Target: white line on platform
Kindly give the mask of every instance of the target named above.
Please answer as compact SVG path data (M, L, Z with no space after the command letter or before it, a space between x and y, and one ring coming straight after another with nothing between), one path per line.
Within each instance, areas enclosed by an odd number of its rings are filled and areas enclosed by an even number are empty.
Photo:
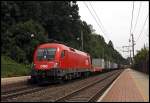
M110 90L112 87L120 77L121 76L123 72L125 72L124 70L117 78L110 86L104 93L98 100L97 102L101 102L102 100Z

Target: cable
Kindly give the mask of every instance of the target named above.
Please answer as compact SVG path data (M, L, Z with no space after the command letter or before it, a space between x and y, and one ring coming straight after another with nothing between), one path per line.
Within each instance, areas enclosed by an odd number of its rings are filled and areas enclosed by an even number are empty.
M133 31L133 33L136 27L139 15L141 7L142 2L140 2L140 4L138 12L138 16L137 16L135 25Z
M98 18L98 20L104 30L104 31L106 31L104 27L102 24L101 20L99 18L94 8L93 8L92 3L91 3L89 1L90 5L92 7L92 9L94 12L97 18ZM106 33L106 32L105 32Z
M134 2L133 0L133 4L132 13L131 24L130 33L129 42L131 39L130 40L131 37L131 32L132 28L133 18L134 6Z
M130 34L131 36L132 25L133 21L133 17L134 7L134 2L133 0L133 5L132 12L132 16L131 23Z
M150 14L148 14L145 20L144 24L138 37L136 41L136 43L139 39L139 38L141 35L144 29L144 27L146 23L147 19L149 15Z
M108 40L110 40L106 34L104 32L98 22L94 15L92 13L87 4L84 2L85 5L88 9L92 16L96 22L98 26L106 37L107 37Z

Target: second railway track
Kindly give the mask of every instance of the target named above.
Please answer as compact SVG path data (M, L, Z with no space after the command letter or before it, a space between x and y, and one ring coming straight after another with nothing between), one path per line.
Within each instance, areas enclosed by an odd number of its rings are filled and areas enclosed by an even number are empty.
M41 90L45 89L47 88L33 86L27 86L22 88L21 88L9 91L5 92L2 92L1 97L2 100L6 100L17 96L29 93L37 92Z
M24 95L36 92L41 91L48 88L55 87L58 85L53 86L55 85L52 85L44 87L36 85L32 85L26 84L25 85L21 85L21 87L16 88L8 90L2 91L1 94L1 98L4 102L6 100L7 102L7 100L12 98L15 97L19 96L20 95Z

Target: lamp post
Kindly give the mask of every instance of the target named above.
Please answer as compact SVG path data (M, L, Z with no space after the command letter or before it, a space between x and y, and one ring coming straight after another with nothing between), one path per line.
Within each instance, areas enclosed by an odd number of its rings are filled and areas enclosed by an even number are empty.
M83 47L83 32L82 30L83 26L82 28L83 23L81 21L81 46L82 52L84 50Z
M81 29L81 40L82 50L83 52L83 33Z

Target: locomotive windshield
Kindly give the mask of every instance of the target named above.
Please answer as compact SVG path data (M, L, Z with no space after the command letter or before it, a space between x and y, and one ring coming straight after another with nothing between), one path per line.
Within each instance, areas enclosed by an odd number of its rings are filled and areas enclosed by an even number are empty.
M55 57L56 48L39 48L37 52L37 58L39 61L42 60L53 60Z

